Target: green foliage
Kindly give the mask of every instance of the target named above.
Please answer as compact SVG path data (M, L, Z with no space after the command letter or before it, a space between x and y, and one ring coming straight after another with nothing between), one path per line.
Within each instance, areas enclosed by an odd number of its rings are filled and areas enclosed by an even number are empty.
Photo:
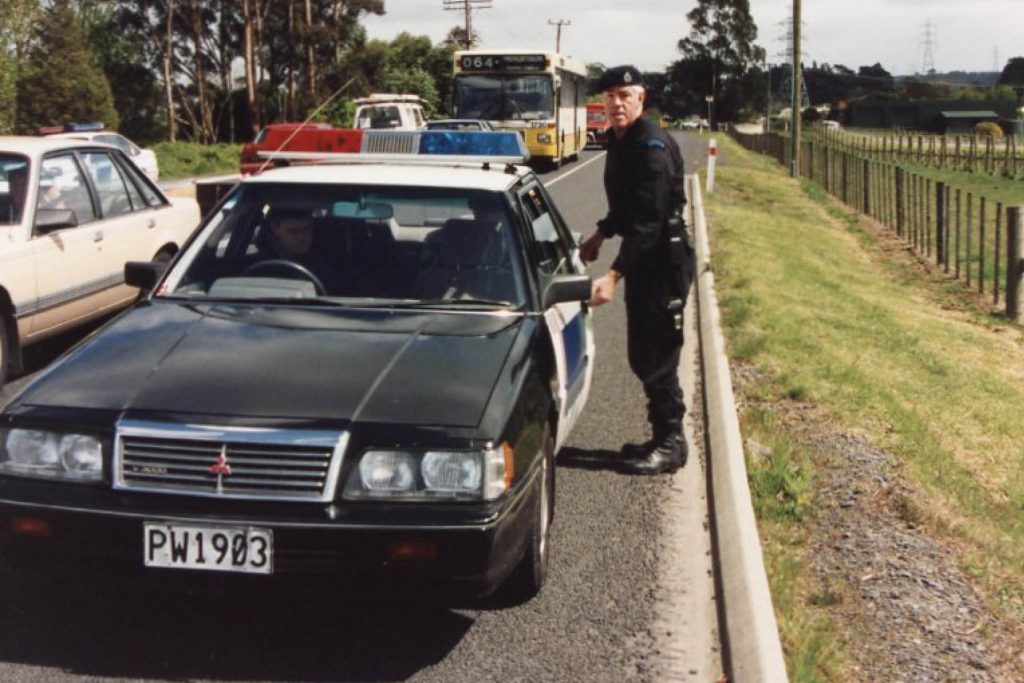
M31 33L30 28L35 22L35 18L40 10L38 0L0 0L0 134L9 134L15 131L17 123L17 88L22 69L20 56L26 52Z
M36 40L31 49L22 75L19 81L17 98L19 114L17 129L21 132L32 133L40 126L76 121L102 121L109 129L117 129L120 120L114 105L111 87L101 69L97 66L80 23L68 5L58 3L43 12L36 29Z
M998 138L1003 137L1003 132L999 125L990 121L983 121L973 125L973 130L976 134Z

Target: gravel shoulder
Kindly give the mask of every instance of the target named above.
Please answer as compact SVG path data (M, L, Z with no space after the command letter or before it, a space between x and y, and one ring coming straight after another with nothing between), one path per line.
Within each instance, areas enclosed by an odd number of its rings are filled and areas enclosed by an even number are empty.
M815 488L818 505L809 540L810 573L818 584L818 594L828 598L823 608L838 627L858 681L1024 681L1024 626L989 606L969 576L959 568L959 552L953 540L932 536L917 516L914 502L924 496L902 475L897 460L825 416L813 406L795 401L762 406L773 412L787 433L805 448L815 462ZM733 373L739 404L758 404L743 388L758 378L754 368L734 365Z

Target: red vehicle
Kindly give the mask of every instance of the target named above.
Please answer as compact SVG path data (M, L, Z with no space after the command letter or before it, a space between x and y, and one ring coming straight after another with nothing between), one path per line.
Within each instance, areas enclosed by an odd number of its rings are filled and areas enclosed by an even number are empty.
M595 144L599 145L603 148L607 146L608 125L605 107L600 103L586 103L587 123L587 132L588 144Z
M274 162L259 156L260 152L290 151L295 152L359 152L362 138L362 131L344 128L336 128L328 123L309 122L307 123L281 123L269 124L259 132L253 142L245 144L242 149L240 163L240 173L246 175L258 173L262 168L274 166Z

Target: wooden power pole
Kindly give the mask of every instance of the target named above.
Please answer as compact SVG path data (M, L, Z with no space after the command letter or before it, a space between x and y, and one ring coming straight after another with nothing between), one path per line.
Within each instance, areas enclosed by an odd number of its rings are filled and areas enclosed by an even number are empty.
M571 21L560 19L557 21L548 20L548 24L557 27L556 36L556 53L561 53L560 45L561 41L562 25L571 26Z
M455 10L464 12L465 30L465 40L464 49L471 49L473 46L472 11L478 9L483 9L492 7L491 0L443 0L443 8L446 10Z
M801 68L801 0L793 0L793 24L792 28L793 46L791 123L791 177L798 177L800 173L801 129L801 117L800 106L802 101L801 86L802 77Z

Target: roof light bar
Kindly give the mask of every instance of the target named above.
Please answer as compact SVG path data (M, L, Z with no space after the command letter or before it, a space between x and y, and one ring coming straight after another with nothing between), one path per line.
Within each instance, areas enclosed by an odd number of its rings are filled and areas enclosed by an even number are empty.
M517 132L507 131L494 132L472 131L392 131L364 130L358 154L352 149L337 149L331 152L305 152L283 151L257 153L262 158L311 162L322 161L397 161L431 163L476 163L523 164L530 156L522 138Z

